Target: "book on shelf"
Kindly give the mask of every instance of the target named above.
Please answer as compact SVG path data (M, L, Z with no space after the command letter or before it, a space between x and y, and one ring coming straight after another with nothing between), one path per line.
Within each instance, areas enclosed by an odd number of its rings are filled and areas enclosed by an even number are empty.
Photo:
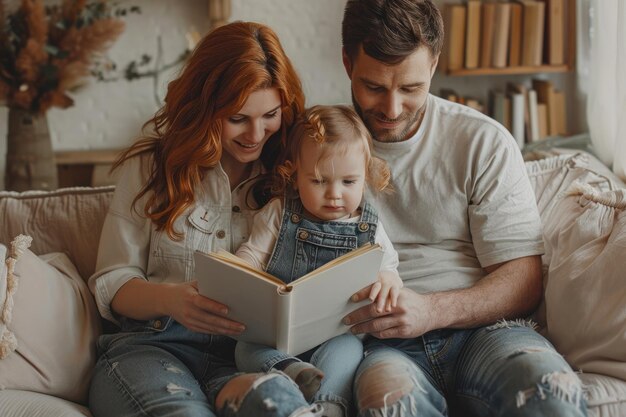
M444 28L446 32L446 43L440 60L443 70L454 70L463 68L464 64L464 60L466 24L466 9L464 5L460 4L445 4L443 17L444 19Z
M568 136L567 125L567 118L565 94L561 91L555 90L554 93L554 98L556 110L554 112L556 118L556 122L557 134L563 136Z
M510 132L512 132L512 108L511 99L509 96L505 94L504 101L504 122L503 124L506 129Z
M508 65L511 67L515 67L521 65L521 54L523 38L522 37L522 5L514 2L509 4L510 6L510 21L509 26L510 30L509 39L509 44Z
M555 91L552 82L548 80L532 79L532 88L537 91L537 98L538 102L546 104L547 108L547 114L548 136L557 136L559 133L557 107L555 96Z
M544 50L544 62L550 65L561 65L565 63L565 29L566 19L565 0L539 0L545 3Z
M523 7L522 50L522 66L540 66L542 63L543 49L544 29L545 5L543 2L534 0L519 0Z
M492 58L494 38L495 17L496 3L488 2L483 2L481 8L481 27L480 50L480 68L488 68L492 66Z
M349 300L352 295L376 281L384 253L378 244L367 244L334 260L288 284L266 272L255 269L241 259L225 251L207 254L199 252L194 252L195 270L200 294L227 305L229 309L228 319L243 323L246 327L245 331L235 339L274 347L289 354L296 355L304 352L335 336L345 333L349 328L341 322L343 317L370 300L356 303Z
M477 99L473 97L467 96L462 96L458 94L455 90L447 88L440 89L439 97L455 103L462 104L474 109L484 114L484 107L481 102Z
M527 137L529 143L535 142L540 139L539 119L538 112L538 105L537 92L533 89L529 89L527 94L528 98L529 124L530 128Z
M466 6L466 26L465 49L465 68L472 69L479 67L480 57L481 29L481 0L468 0Z
M511 3L500 2L498 3L494 3L494 21L493 34L492 59L492 66L496 68L503 68L507 66L507 55L509 48L510 22L511 10Z
M484 108L482 104L479 100L472 97L466 97L464 101L464 104L469 107L473 109L482 113L484 113Z
M447 88L442 88L440 91L440 97L449 101L454 102L460 102L460 97L455 90Z
M547 107L545 103L537 103L538 122L539 128L539 138L540 140L544 139L549 136L548 132L547 111Z
M530 133L529 101L528 96L528 88L524 84L514 83L509 83L507 86L507 90L513 99L513 95L517 94L521 95L522 99L517 101L522 105L522 108L517 110L519 116L523 121L523 128L518 126L517 131L522 133L521 137L516 135L514 135L517 141L523 145L529 137ZM513 129L515 129L515 122L513 122Z
M511 133L521 150L524 146L525 142L525 119L524 121L526 107L524 94L513 91L508 92L511 104Z
M491 92L492 98L491 102L492 106L491 111L491 117L505 127L507 122L506 109L506 97L505 93L499 90L495 90Z

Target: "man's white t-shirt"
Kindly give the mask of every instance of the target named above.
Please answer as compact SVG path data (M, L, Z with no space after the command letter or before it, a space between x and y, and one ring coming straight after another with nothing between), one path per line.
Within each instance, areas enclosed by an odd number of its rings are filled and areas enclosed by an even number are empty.
M429 95L423 120L416 134L407 141L392 143L374 142L374 154L388 162L392 175L393 193L370 193L367 198L376 208L399 255L399 272L407 287L422 293L469 287L486 275L485 267L522 257L543 254L543 245L540 220L535 199L518 145L506 129L490 118L468 107Z

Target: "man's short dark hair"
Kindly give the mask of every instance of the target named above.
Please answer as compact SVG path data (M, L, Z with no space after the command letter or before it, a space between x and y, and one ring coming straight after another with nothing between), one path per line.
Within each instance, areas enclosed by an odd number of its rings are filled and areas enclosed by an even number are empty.
M399 62L422 46L426 46L429 50L432 57L438 56L442 49L444 35L443 22L440 11L431 0L348 0L345 8L342 26L342 40L345 51L351 60L357 55L361 45L368 56L389 64L395 64Z

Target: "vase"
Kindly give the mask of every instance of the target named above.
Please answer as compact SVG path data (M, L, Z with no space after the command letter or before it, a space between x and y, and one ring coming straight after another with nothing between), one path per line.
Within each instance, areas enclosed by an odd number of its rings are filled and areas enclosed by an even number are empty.
M53 190L58 188L58 175L48 127L47 119L45 114L39 114L17 108L9 108L6 163L5 189L15 191L38 190Z

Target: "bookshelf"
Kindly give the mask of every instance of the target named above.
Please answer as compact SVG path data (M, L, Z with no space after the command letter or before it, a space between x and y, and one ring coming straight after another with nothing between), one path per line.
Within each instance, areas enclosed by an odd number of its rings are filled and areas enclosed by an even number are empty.
M539 66L522 66L498 68L488 68L466 69L447 70L446 74L449 76L477 76L510 75L518 75L544 73L560 73L572 71L572 67L568 65L541 65Z
M509 75L549 73L563 73L573 71L575 67L576 39L576 0L524 0L512 1L476 0L463 0L463 3L440 2L439 6L444 17L445 31L445 43L439 70L452 77L462 76ZM492 8L505 8L506 13L498 13Z
M509 130L521 148L536 142L555 137L567 137L578 130L576 116L575 91L569 86L575 78L576 48L576 0L441 0L437 2L444 18L445 42L437 70L437 76L433 83L434 91L444 98L464 104L489 115Z

